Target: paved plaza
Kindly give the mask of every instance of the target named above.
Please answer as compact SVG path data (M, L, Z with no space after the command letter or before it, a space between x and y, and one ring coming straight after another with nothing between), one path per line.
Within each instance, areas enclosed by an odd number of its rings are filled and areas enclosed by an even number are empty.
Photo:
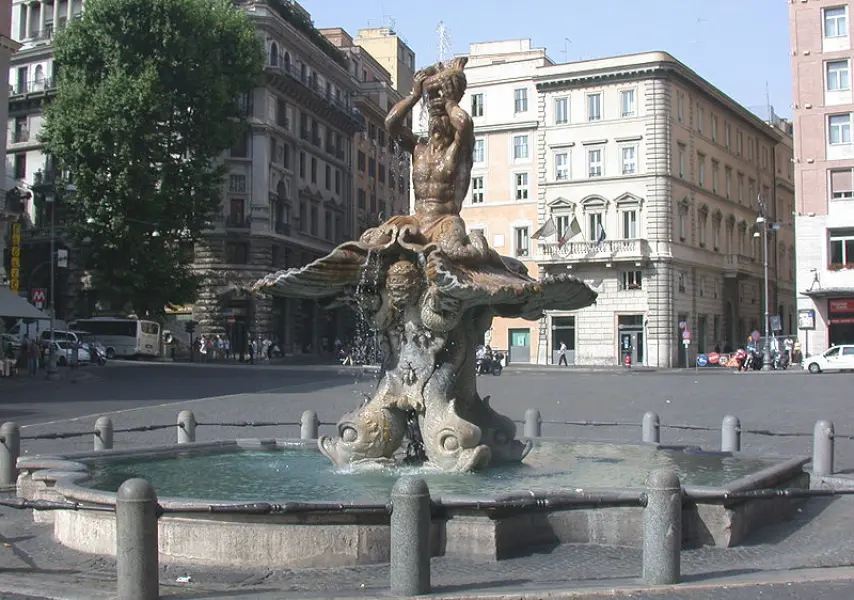
M810 454L812 428L817 419L833 420L838 434L854 434L851 392L854 374L811 376L801 372L743 374L715 371L586 371L510 368L500 377L480 377L481 394L492 396L492 406L518 420L529 407L542 411L544 435L592 440L639 441L641 416L647 411L659 413L663 425L707 425L713 432L663 428L661 442L719 447L719 427L724 414L738 415L744 428L798 435L743 435L745 453L786 456ZM488 565L437 558L431 563L436 597L504 598L624 597L654 599L851 598L854 587L854 498L811 500L793 520L766 529L738 549L701 548L682 552L684 584L655 594L639 586L641 552L635 548L570 545ZM98 415L110 415L116 428L175 423L178 410L192 409L200 423L198 441L239 437L297 437L298 426L251 427L219 426L246 421L297 422L303 410L314 409L324 423L320 433L331 433L340 414L358 405L376 382L359 370L327 366L203 365L116 363L88 370L73 381L0 381L0 419L20 422L23 436L70 431L89 432ZM50 528L32 523L29 512L1 509L0 598L108 598L114 595L114 561L61 549L50 540ZM164 598L387 597L388 566L311 570L248 572L161 567ZM24 455L92 449L92 436L71 439L22 441ZM136 433L115 433L115 447L142 446L174 442L175 429ZM837 468L854 469L854 441L837 439ZM617 426L583 426L559 424L568 421L621 423ZM191 574L192 584L177 584L177 577Z

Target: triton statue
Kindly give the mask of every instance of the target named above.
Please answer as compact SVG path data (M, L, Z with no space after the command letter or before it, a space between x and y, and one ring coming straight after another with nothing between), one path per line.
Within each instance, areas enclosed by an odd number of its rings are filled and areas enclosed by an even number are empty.
M412 156L415 215L393 217L362 235L359 241L342 244L328 255L304 267L270 274L255 284L255 290L283 296L324 300L330 306L348 305L357 309L379 335L383 356L380 381L374 394L360 408L343 416L338 425L338 438L321 437L318 448L337 465L365 462L390 463L398 460L404 439L417 437L427 461L445 471L470 471L501 463L522 461L531 445L515 439L515 425L510 419L494 411L476 390L475 349L496 316L538 320L546 309L574 310L592 304L598 295L584 283L566 274L534 280L520 261L498 255L479 232L468 233L459 213L470 182L474 141L472 120L459 105L466 89L465 58L457 58L450 65L438 64L416 73L412 93L392 108L386 120L388 131ZM402 124L423 94L429 115L428 138L418 138Z

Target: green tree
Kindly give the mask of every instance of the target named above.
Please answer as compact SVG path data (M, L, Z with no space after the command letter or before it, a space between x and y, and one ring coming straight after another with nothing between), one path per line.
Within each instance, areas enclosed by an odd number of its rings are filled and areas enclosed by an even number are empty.
M247 129L239 99L256 87L263 70L263 46L247 16L228 0L88 0L82 19L72 20L55 41L55 54L60 76L56 99L47 107L42 139L61 167L71 171L76 192L66 195L69 236L78 243L88 237L92 242L79 246L84 267L92 274L94 286L116 306L131 306L139 316L159 314L166 305L193 302L201 279L191 267L192 247L220 211L224 171L218 159Z

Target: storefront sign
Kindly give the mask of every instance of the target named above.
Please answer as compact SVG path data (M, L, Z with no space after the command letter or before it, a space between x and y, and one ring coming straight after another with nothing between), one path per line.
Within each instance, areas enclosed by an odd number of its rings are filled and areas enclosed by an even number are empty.
M854 299L830 299L828 302L829 313L834 314L854 314Z
M20 223L15 222L11 224L11 255L9 279L9 286L11 291L17 295L20 285L20 272L21 250L21 227Z
M800 309L798 312L798 328L802 330L815 330L815 309Z

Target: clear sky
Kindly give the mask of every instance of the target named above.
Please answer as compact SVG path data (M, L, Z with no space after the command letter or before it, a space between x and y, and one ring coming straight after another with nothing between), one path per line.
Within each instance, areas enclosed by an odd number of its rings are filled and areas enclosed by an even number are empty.
M779 116L791 117L791 108L788 3L783 0L598 0L438 0L297 0L310 12L317 27L342 27L355 36L358 29L393 24L396 31L416 53L416 63L419 67L437 61L439 53L438 23L442 21L447 29L453 54L467 53L469 43L531 37L534 46L545 47L552 61L562 62L655 50L666 50L743 105L751 107L765 105L767 83L771 103Z

